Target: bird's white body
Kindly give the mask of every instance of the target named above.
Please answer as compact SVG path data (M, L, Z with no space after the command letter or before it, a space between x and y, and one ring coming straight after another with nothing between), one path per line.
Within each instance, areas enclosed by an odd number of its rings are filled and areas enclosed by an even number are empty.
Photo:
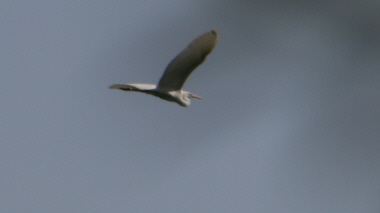
M112 89L118 89L126 91L136 91L146 93L160 98L168 101L177 103L182 106L186 107L190 105L190 99L188 98L194 98L201 99L201 97L190 93L190 92L182 90L168 90L157 88L157 86L153 84L116 84L109 87Z
M182 106L186 107L190 105L190 98L194 98L201 99L201 97L190 93L190 92L182 90L182 88L187 78L195 68L203 62L208 54L213 50L218 38L217 31L214 30L204 34L199 37L189 44L187 48L186 48L170 62L166 69L157 86L153 84L143 84L139 83L127 84L115 84L109 87L112 89L119 89L125 91L134 91L141 92L153 95L165 100L177 103Z

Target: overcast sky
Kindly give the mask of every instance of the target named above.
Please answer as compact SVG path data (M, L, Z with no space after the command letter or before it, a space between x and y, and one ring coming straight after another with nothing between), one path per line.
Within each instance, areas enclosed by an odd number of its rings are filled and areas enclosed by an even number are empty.
M197 1L141 0L111 1L26 1L2 0L0 8L0 107L1 111L0 134L0 213L39 213L162 212L189 213L200 212L223 213L237 212L326 213L380 213L380 1L295 1L276 4L263 1ZM185 89L204 98L200 100L193 99L191 105L185 108L149 95L110 90L108 86L115 83L156 83L170 60L195 38L212 29L219 29L220 37L217 46L204 63L188 79Z

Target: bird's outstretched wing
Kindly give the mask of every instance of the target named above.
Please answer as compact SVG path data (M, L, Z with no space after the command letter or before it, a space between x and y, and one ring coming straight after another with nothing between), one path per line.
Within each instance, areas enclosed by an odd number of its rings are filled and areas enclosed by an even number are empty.
M216 43L218 38L218 34L216 30L213 30L202 35L193 41L178 55L170 62L165 70L163 75L160 80L158 84L158 89L173 90L177 90L181 89L185 82L187 78L195 68L201 64L205 59L208 54L212 51Z
M115 84L108 87L111 89L118 89L126 91L136 91L143 92L156 89L156 85L152 84Z

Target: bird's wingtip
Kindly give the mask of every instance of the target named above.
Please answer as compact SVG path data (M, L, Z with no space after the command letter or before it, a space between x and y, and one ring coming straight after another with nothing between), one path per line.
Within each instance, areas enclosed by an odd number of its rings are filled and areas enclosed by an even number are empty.
M120 88L118 84L115 84L108 87L110 89L119 89Z
M215 28L211 31L213 34L218 34L218 32L219 30Z

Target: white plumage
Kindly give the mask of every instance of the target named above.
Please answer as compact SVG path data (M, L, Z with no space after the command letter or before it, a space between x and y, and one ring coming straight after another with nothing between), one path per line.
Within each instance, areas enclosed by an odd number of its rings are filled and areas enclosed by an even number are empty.
M218 34L215 29L200 36L189 44L186 48L171 61L166 68L163 75L159 81L158 85L150 84L132 83L134 84L115 84L110 86L111 89L118 89L126 91L132 91L141 92L153 95L168 101L175 102L182 106L186 107L190 105L190 98L194 98L201 99L201 97L190 93L190 92L182 90L182 88L186 80L193 70L202 63L213 49L217 42Z

